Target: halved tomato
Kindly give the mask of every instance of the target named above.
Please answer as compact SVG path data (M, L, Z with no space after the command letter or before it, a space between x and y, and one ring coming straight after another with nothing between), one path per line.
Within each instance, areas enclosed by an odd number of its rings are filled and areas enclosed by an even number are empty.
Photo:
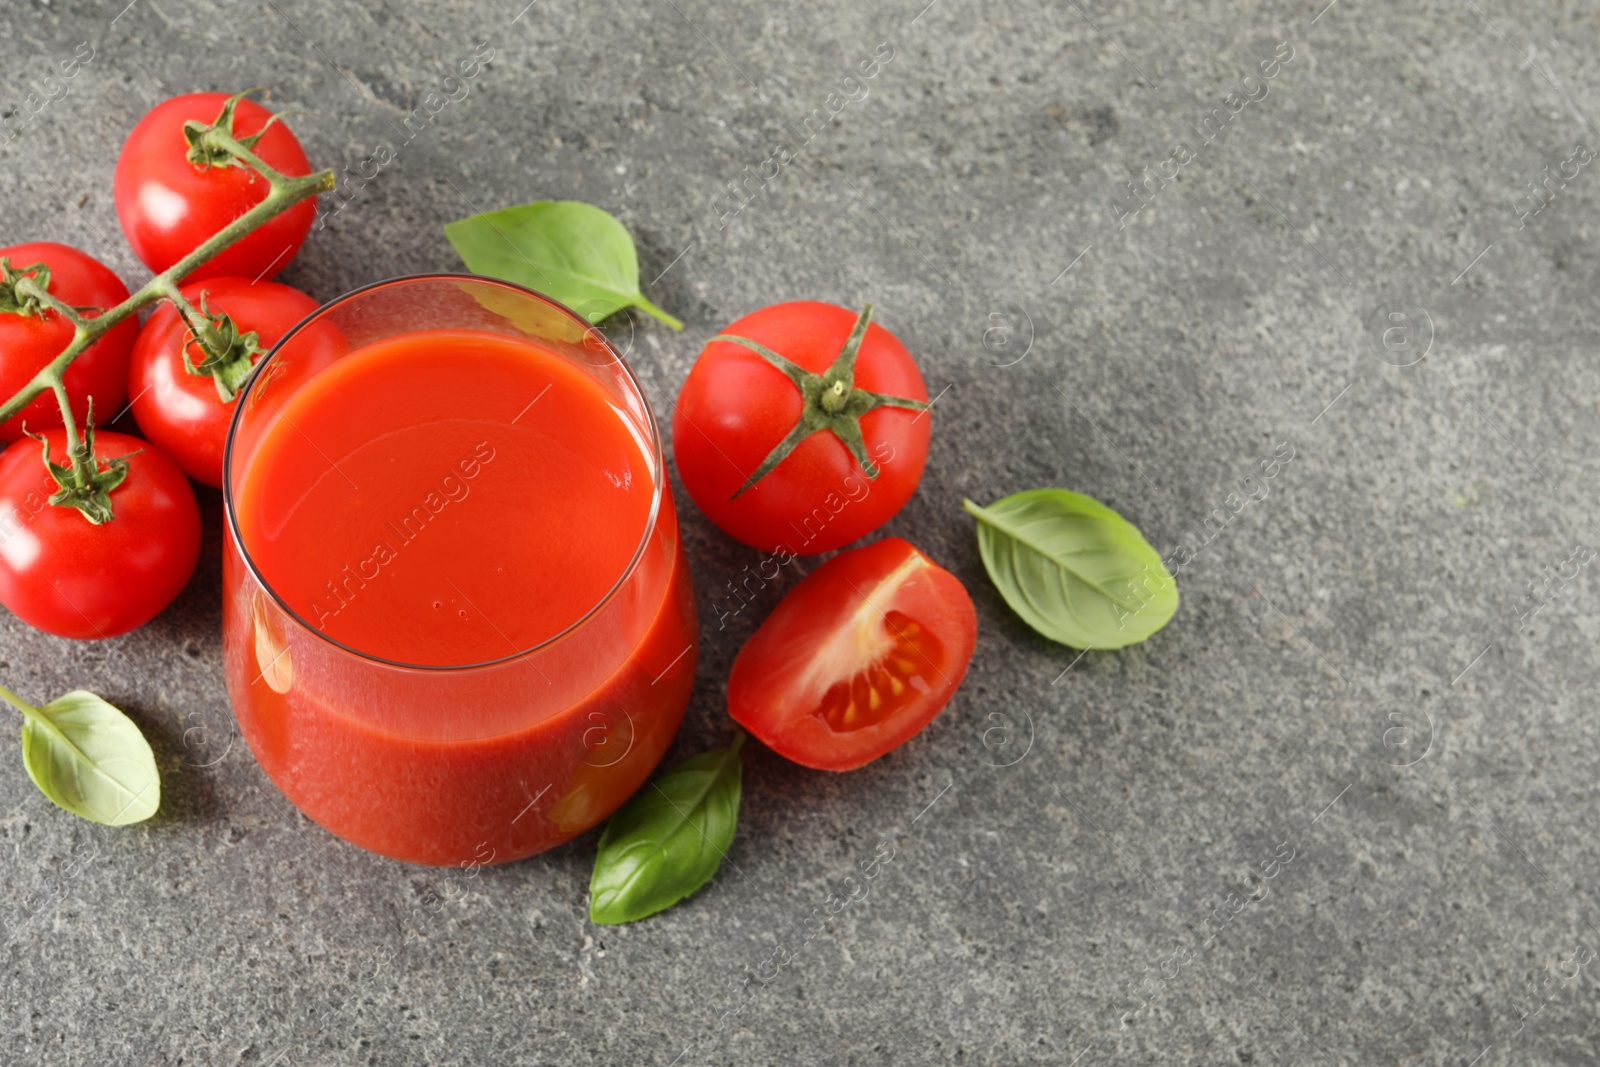
M740 650L728 681L730 715L775 752L815 769L841 771L856 768L882 756L923 729L947 703L963 679L976 644L976 613L962 582L903 539L892 537L836 555L793 588Z

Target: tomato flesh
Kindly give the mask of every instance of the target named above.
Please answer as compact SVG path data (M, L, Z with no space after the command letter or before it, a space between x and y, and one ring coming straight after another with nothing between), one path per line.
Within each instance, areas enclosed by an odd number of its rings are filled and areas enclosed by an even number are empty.
M808 767L839 771L853 769L880 757L922 730L948 702L965 675L976 643L976 612L961 582L903 539L888 538L838 555L800 582L754 633L736 658L728 684L731 716L774 751Z
M830 728L841 734L880 724L905 708L921 695L932 691L928 667L943 660L943 642L903 612L891 611L884 616L883 635L893 643L865 669L857 671L849 680L836 682L823 696L818 712Z

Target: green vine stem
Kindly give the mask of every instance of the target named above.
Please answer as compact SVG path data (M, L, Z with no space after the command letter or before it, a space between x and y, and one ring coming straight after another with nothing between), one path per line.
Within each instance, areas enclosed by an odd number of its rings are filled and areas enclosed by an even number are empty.
M257 358L264 350L255 331L241 331L232 317L223 312L211 313L207 305L206 292L202 290L198 309L183 294L181 289L174 288L166 297L175 307L190 334L182 354L184 369L191 375L212 378L222 404L230 403L252 369ZM198 349L202 356L197 364L191 357L191 349Z
M110 330L156 300L178 297L178 285L187 275L271 219L304 200L334 188L335 172L327 170L302 177L287 177L260 159L251 149L224 130L214 125L201 135L208 146L232 156L255 171L269 183L269 194L258 204L226 226L164 272L156 276L120 304L90 319L51 295L30 276L15 283L19 295L36 300L73 324L74 336L65 349L0 407L0 423L10 420L38 395L50 389L61 404L68 444L75 447L78 441L62 375L75 359Z
M53 391L63 413L63 426L66 438L69 456L76 456L80 450L80 443L78 433L71 414L70 400L63 381L59 377L50 383L50 387Z

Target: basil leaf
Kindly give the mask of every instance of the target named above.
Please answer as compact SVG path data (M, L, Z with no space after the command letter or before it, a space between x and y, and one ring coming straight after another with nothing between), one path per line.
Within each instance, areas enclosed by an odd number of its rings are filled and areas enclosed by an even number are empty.
M1143 641L1166 625L1176 611L1179 600L1175 580L1141 533L1113 510L1085 495L1061 489L1036 489L1006 497L984 508L966 499L962 506L979 520L978 545L989 576L1009 605L1034 629L1052 640L1080 649L1115 649Z
M159 808L160 779L151 748L137 727L123 712L94 694L76 689L37 709L2 688L0 696L24 713L22 744L25 767L37 787L55 804L85 819L115 827L148 819Z
M538 201L523 205L475 215L443 226L448 239L472 273L506 279L536 290L566 305L594 324L627 306L638 307L675 330L682 330L682 323L650 302L640 293L636 247L626 228L616 218L598 207L577 201Z
M746 736L741 732L730 748L690 757L639 791L611 818L601 838L591 881L590 917L595 923L616 924L639 920L669 907L700 889L714 877L735 834L742 786L739 752Z

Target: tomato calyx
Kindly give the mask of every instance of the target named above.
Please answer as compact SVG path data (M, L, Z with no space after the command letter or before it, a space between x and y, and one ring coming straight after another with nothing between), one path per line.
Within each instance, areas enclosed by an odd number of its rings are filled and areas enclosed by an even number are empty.
M186 121L183 128L188 145L187 160L198 167L246 166L233 145L239 145L252 151L269 128L283 115L274 113L259 131L247 137L235 137L234 132L235 109L240 101L255 92L266 92L261 88L252 88L230 97L224 104L216 120L209 124L194 120ZM211 136L215 130L221 137Z
M877 477L878 467L868 455L859 422L860 416L878 407L893 407L926 412L927 402L875 393L855 387L855 361L871 320L873 304L864 307L841 351L826 370L817 375L759 342L733 334L719 334L710 340L736 343L752 351L788 377L800 391L803 404L800 419L729 499L736 499L782 462L802 442L816 432L830 431L847 447L869 480Z
M25 434L41 442L44 465L59 489L48 499L51 505L76 508L90 524L100 525L114 518L110 494L126 480L129 468L126 456L101 461L94 454L93 400L91 396L82 441L69 442L67 464L56 463L51 457L49 441L42 435L23 430Z
M173 301L188 328L189 336L182 353L185 370L191 375L212 377L222 403L230 403L250 373L257 356L264 350L255 331L241 331L230 315L221 312L214 314L209 311L206 294L202 291L199 309L181 299ZM191 359L190 349L197 346L202 354L198 363Z
M31 279L33 284L39 291L48 292L51 274L48 265L42 262L19 268L13 267L8 257L0 257L0 313L44 316L49 306L34 292L30 292L19 284L25 279Z

